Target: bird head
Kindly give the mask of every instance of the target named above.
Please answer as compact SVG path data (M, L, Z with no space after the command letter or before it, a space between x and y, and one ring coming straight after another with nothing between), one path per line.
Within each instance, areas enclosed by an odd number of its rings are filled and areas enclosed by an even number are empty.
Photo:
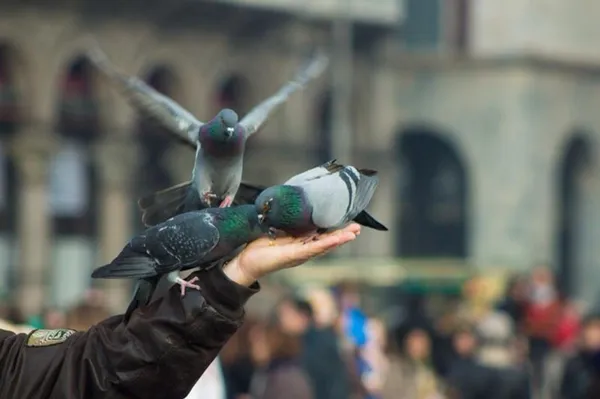
M307 218L310 219L311 214L308 210L308 206L305 200L302 189L294 186L283 185L269 187L260 193L255 202L256 210L259 216L259 222L268 226L283 230L294 226L302 222Z
M236 112L230 109L224 109L219 112L218 117L223 130L224 137L227 139L234 137L236 132L236 126L238 123L238 116Z

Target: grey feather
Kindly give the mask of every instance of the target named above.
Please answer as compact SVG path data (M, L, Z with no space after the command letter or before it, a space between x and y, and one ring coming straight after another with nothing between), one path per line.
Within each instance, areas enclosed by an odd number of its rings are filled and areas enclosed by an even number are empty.
M132 239L111 263L96 269L92 274L92 278L147 278L198 267L205 269L212 267L215 261L227 256L235 249L262 235L254 205L245 205L240 207L224 208L213 208L181 214L148 229ZM223 236L219 228L220 223L236 223L241 230L227 237Z
M180 140L189 140L196 143L199 129L204 123L200 121L196 118L188 111L171 99L157 91L137 77L126 75L117 71L110 61L105 53L97 46L93 46L87 51L88 58L95 67L100 71L123 93L129 98L132 104L146 115L159 122L167 129L178 136Z
M365 210L373 196L378 184L377 172L369 170L359 170L352 166L340 164L333 160L288 179L284 184L301 187L305 193L313 209L312 220L316 227L326 230L338 228L350 222Z
M299 69L294 78L282 86L276 93L259 104L250 111L239 123L245 128L246 135L249 136L258 131L268 118L271 113L280 105L286 101L293 93L304 88L310 81L319 77L327 67L330 59L323 53L317 53L308 63Z

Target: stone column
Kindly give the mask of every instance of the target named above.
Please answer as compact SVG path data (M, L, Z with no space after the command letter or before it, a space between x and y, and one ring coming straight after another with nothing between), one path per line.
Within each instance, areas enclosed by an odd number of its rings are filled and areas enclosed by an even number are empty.
M19 188L18 220L17 225L18 249L16 263L18 269L19 283L16 302L26 317L40 313L46 299L46 277L52 265L50 260L51 218L47 210L48 202L48 194L47 189L49 162L55 143L54 138L49 131L39 131L35 132L26 132L16 137L11 146L18 170Z
M98 166L98 171L101 178L99 198L99 259L103 264L111 261L122 249L131 237L132 233L132 219L131 215L133 190L132 183L137 164L137 149L128 138L121 136L113 136L107 135L102 142L98 143L95 153ZM116 312L122 312L131 298L131 281L127 280L107 279L102 281L102 285L105 291L109 309Z

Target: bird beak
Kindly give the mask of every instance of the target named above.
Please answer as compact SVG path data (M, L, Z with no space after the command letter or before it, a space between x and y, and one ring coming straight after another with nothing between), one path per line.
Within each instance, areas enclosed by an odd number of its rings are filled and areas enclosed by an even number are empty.
M228 127L227 129L226 127L225 133L226 137L230 137L232 136L234 132L234 128L232 127Z
M263 224L265 220L265 218L266 218L264 214L259 214L258 216L258 220L259 224Z

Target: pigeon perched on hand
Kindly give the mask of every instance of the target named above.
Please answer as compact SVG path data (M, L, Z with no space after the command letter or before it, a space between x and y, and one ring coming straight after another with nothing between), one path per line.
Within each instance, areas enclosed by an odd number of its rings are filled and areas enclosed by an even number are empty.
M140 79L117 72L106 56L98 47L94 46L89 53L90 61L123 91L135 106L146 114L159 122L180 141L191 141L196 148L196 157L191 181L182 183L140 199L139 204L143 212L143 221L146 226L151 226L179 213L214 206L227 207L233 204L241 182L244 152L246 140L262 126L272 112L295 92L304 88L307 83L321 75L328 65L329 60L327 56L319 53L300 69L293 79L284 84L275 94L256 106L240 121L236 112L230 109L223 109L211 120L205 123L198 120L189 112L169 98L159 93ZM252 186L245 184L239 195L244 196L247 187L252 195L256 191Z
M387 231L386 227L377 221L365 211L375 191L379 181L376 171L343 165L333 160L318 167L309 170L293 177L283 184L270 187L261 192L255 202L256 209L261 217L261 223L265 224L270 228L281 230L293 236L300 236L311 234L314 238L318 234L342 227L352 221L379 230Z
M132 239L112 262L95 270L92 274L92 278L136 278L141 280L130 309L146 304L150 299L161 276L166 274L168 281L181 285L181 294L184 295L186 288L200 289L198 285L193 284L198 278L186 281L179 276L179 271L196 268L209 269L243 245L255 240L266 233L265 226L259 223L259 216L254 205L243 205L225 208L211 208L178 215L145 231Z

